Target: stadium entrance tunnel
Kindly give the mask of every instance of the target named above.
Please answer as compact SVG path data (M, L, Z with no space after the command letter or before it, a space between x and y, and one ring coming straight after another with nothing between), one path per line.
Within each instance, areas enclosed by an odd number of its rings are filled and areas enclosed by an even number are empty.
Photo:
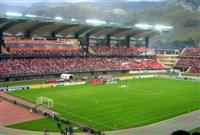
M69 80L71 80L75 78L71 75L70 77L69 75Z
M63 79L70 80L74 79L74 75L72 74L62 74L60 77Z

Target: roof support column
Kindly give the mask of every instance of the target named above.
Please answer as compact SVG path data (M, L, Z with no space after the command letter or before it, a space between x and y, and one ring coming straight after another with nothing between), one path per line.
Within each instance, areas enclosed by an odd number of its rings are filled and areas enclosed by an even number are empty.
M131 36L127 35L126 40L126 46L129 47L130 47L130 37Z
M139 47L140 46L140 42L137 38L136 40L136 47Z
M145 47L148 48L149 48L149 36L145 37Z
M88 50L90 42L90 35L88 34L86 34L85 38L85 42L83 44L83 50L85 55L87 55L88 54Z
M111 37L117 34L126 30L127 29L120 28L122 29L116 29L110 33L109 33L106 35L107 43L108 46L111 46Z
M106 37L106 41L108 46L110 47L111 45L111 40L110 42L111 38L111 35L109 33Z
M85 27L81 29L77 32L75 34L75 38L78 39L80 38L80 35L90 30L92 28L88 26L86 27Z
M3 36L1 32L0 35L0 55L2 52L2 47L4 44Z

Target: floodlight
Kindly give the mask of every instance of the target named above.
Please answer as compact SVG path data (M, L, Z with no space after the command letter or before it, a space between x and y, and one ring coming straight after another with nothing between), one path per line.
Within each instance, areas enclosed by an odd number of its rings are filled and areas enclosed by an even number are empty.
M12 36L13 35L9 32L4 32L4 35L8 36Z
M38 16L30 14L29 14L26 14L25 17L30 17L34 18Z
M152 25L146 24L136 24L133 26L143 29L152 29L154 27Z
M116 24L114 22L110 22L110 24Z
M6 16L8 16L21 17L23 15L19 13L7 12L6 11Z
M54 18L42 16L37 16L37 18L44 19L52 19Z
M55 37L62 38L63 36L59 34L56 34Z
M78 21L74 18L69 19L72 21Z
M171 26L160 25L156 25L153 27L157 30L162 31L168 31L173 29L173 27Z
M106 24L106 22L105 21L95 20L88 19L87 21L86 19L86 23L95 24Z
M63 18L58 16L54 18L56 19L54 20L63 20Z

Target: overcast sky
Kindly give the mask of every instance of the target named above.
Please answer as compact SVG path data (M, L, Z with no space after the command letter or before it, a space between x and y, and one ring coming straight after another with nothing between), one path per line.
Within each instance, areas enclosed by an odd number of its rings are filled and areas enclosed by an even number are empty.
M125 2L134 2L149 1L167 1L165 0L0 0L1 2L6 3L19 3L17 2L22 3L27 3L42 2L122 2L120 1Z

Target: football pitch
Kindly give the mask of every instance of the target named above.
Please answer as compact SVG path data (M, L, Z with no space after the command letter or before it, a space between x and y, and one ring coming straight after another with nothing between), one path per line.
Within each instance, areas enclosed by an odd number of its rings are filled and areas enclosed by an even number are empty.
M91 127L99 130L108 131L131 128L143 126L158 122L164 120L199 109L200 109L200 84L196 82L184 81L169 79L153 78L148 79L136 79L125 81L121 81L116 84L98 85L100 86L88 85L90 84L75 86L60 86L47 88L33 89L25 91L17 91L9 92L9 94L34 103L36 102L36 98L42 96L47 97L54 100L54 105L53 110L59 113L61 116L76 122L87 125ZM122 85L127 85L127 88L121 88Z

